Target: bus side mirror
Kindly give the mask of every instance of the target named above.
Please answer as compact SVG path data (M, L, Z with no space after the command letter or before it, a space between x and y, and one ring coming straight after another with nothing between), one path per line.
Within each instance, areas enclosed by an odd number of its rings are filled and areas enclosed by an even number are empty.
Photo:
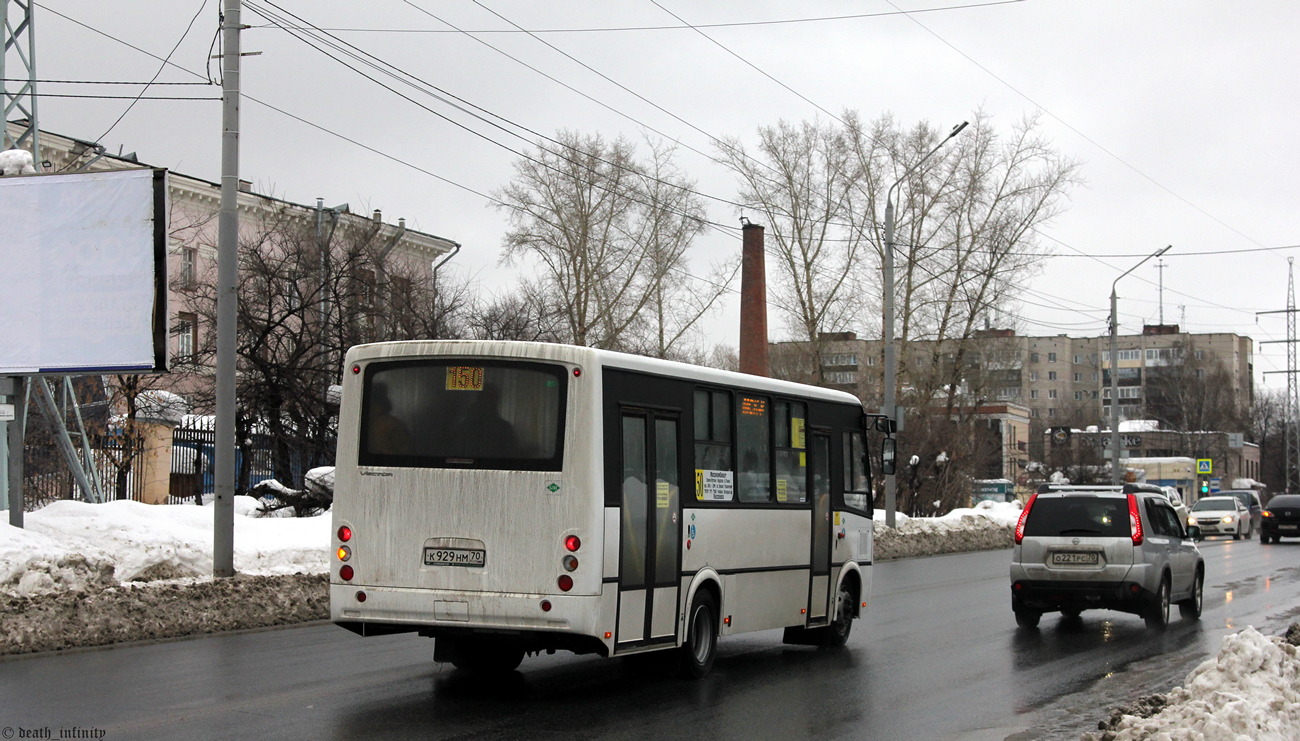
M891 434L891 435L897 431L897 426L896 421L887 417L875 417L875 430L887 434Z
M885 438L881 443L881 465L882 472L886 475L894 475L896 470L896 440L893 438Z

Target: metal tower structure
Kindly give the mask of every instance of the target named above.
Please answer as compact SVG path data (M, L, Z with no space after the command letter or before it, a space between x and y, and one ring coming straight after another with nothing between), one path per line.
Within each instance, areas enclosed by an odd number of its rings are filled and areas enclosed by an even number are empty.
M33 0L0 0L0 16L3 20L4 34L4 54L0 56L0 80L5 80L3 97L4 121L25 120L27 125L15 136L11 136L7 124L4 128L4 149L21 148L31 150L35 164L41 162L38 125L36 87L35 36L33 14ZM16 71L8 64L11 55L22 67ZM22 80L12 89L7 80Z
M1265 375L1273 373L1285 373L1287 377L1287 387L1284 420L1285 470L1285 493L1300 493L1300 391L1297 386L1297 340L1294 271L1294 258L1288 257L1288 284L1287 309L1280 311L1257 312L1257 315L1266 314L1285 313L1287 318L1287 339L1279 341L1264 341L1259 344L1267 344L1275 342L1285 342L1287 346L1287 369L1283 371L1265 371Z
M1296 313L1293 264L1294 258L1288 256L1287 335L1287 386L1286 435L1286 492L1293 493L1300 491L1300 431L1297 427L1300 422L1300 403L1297 390Z

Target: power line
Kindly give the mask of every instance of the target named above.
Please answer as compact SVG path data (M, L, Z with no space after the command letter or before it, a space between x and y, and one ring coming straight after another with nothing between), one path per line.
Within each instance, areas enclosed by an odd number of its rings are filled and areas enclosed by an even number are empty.
M175 53L187 36L205 7L207 0L200 0L198 8L188 24L185 30L169 52L149 83L142 88L140 93L126 108L108 128L105 132L94 140L99 141L106 137L126 116L142 98L149 87L163 72L170 61L171 56Z
M328 27L322 30L336 32L415 34L439 34L462 33L489 34L557 34L691 30L699 28L735 28L843 21L904 15L911 13L923 14L974 9L1025 2L1025 0L996 0L990 2L903 11L899 10L883 12L759 21L747 21L681 25L554 28L532 29L484 29L463 31L457 30L394 28Z

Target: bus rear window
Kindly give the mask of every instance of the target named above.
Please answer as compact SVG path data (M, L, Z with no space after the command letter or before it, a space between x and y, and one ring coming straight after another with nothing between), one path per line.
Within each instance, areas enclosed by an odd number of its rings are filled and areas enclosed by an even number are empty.
M564 416L568 375L566 368L548 364L460 358L453 361L424 361L376 364L367 367L362 404L359 464L379 466L559 471L562 465Z

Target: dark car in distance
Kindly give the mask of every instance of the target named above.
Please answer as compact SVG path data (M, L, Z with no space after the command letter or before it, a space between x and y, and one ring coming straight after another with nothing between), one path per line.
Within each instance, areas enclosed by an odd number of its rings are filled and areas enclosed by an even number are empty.
M1283 537L1300 537L1300 495L1275 495L1261 513L1260 541L1264 544L1277 543Z

